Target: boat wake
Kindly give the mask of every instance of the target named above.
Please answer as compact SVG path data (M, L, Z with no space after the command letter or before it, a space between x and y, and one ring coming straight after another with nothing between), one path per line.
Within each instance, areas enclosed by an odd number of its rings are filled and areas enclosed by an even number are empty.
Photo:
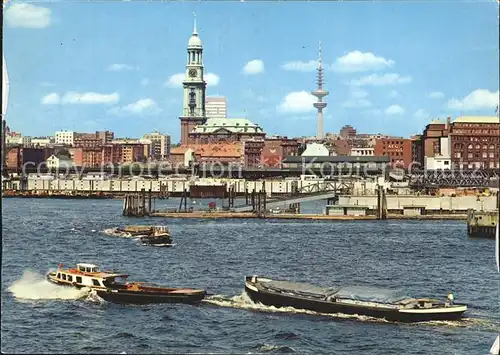
M257 353L257 354L264 353L287 353L287 354L296 352L294 348L286 346L276 345L274 345L265 343L263 344L259 344L254 347L258 352ZM248 354L254 354L253 352L249 352Z
M253 302L244 291L239 295L233 296L215 295L205 298L203 302L223 307L235 308L262 312L285 313L304 314L322 316L338 319L349 319L367 322L396 324L399 322L393 322L378 318L361 315L352 315L340 313L323 313L302 309L298 309L291 307L285 307L279 308L272 306L267 306L260 303ZM498 329L499 324L490 320L481 318L462 318L461 320L453 321L431 321L411 323L403 323L412 326L432 326L455 327L474 327L494 331Z
M256 311L278 313L286 313L303 314L323 316L339 319L352 319L382 323L390 323L384 319L382 319L360 315L351 315L339 313L330 314L328 313L321 313L303 309L298 309L291 307L282 307L280 308L272 306L268 306L258 303L253 302L243 290L242 294L236 296L230 297L222 295L216 295L210 296L204 299L203 302L212 304L223 307L236 308Z
M136 239L138 237L136 236L132 236L130 233L118 231L116 228L110 228L102 231L103 233L111 236L127 238L132 238Z
M88 297L91 292L91 289L84 288L79 290L74 288L58 286L47 281L44 276L35 272L25 271L20 279L15 282L7 289L13 294L15 298L23 300L48 300L52 299L67 300L74 300Z
M482 318L469 318L465 317L460 320L450 321L430 321L414 323L410 323L409 325L414 326L420 326L424 325L431 326L437 326L463 328L479 328L486 331L497 332L500 325L499 323L494 321Z

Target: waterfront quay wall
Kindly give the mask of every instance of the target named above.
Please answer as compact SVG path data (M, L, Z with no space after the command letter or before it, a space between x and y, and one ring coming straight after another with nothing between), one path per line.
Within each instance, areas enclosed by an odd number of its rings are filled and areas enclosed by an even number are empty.
M242 195L246 192L251 193L254 189L256 192L265 191L269 196L277 194L290 194L296 186L299 190L308 186L324 182L324 180L290 180L292 179L268 180L222 179L206 179L193 181L186 179L110 179L102 180L68 179L52 179L30 178L24 184L19 181L11 182L10 189L35 192L92 192L115 193L130 193L139 192L143 189L147 191L157 192L164 191L175 194L181 194L185 190L189 193L191 184L200 185L221 185L226 184L228 190L233 187L237 195ZM377 182L363 181L363 182L353 182L353 191L362 194L374 194Z
M446 211L465 212L470 209L481 211L495 211L497 208L497 196L491 196L419 196L387 195L387 208L389 211L394 210L402 210L413 206L425 208L425 210L434 212L441 211ZM377 210L377 196L360 196L353 195L349 196L340 196L338 205L354 205L365 206L373 210Z

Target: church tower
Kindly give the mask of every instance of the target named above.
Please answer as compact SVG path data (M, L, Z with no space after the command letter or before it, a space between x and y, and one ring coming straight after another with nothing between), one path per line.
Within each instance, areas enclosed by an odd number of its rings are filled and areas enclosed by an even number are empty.
M181 122L181 144L183 145L195 143L189 138L189 134L196 126L206 122L205 103L206 82L204 80L204 71L202 59L203 49L201 40L198 36L196 25L196 14L194 20L194 27L192 35L188 42L187 53L187 61L185 77L183 84L184 91L183 108L183 112L180 118Z

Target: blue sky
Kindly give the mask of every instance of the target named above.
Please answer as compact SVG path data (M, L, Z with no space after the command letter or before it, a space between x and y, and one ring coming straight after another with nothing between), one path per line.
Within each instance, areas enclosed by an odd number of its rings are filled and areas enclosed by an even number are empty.
M60 129L80 131L113 130L119 136L137 137L156 129L172 135L174 143L180 139L179 116L182 110L182 90L175 75L185 71L186 48L193 26L193 11L197 14L198 33L203 42L205 73L209 73L207 94L227 96L229 117L246 117L262 126L267 133L293 136L314 135L316 131L316 115L309 92L314 89L318 41L322 40L328 106L325 112L325 131L338 132L342 125L350 124L363 133L385 133L406 136L420 132L432 118L465 115L494 115L498 100L498 2L490 0L479 2L452 1L392 2L201 2L10 2L4 11L4 53L9 74L10 94L6 118L10 127L27 135L50 135Z

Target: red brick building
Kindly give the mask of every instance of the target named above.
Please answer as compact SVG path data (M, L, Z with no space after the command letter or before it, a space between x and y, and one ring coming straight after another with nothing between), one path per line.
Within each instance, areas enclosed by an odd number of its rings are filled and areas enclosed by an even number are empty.
M173 166L182 166L186 165L186 159L201 164L221 164L225 165L230 164L243 166L248 158L245 153L247 142L232 142L228 143L220 142L222 143L201 144L177 147L171 150L171 161ZM191 157L188 152L192 152ZM259 151L259 158L260 156L260 149Z
M142 162L146 159L144 144L136 143L123 143L121 144L109 144L98 146L91 146L75 148L74 147L73 160L75 166L98 167L108 164L120 164L136 162Z
M411 136L412 154L412 160L413 168L419 169L423 169L424 165L423 143L423 140L422 135L417 135L412 137Z
M402 167L407 168L411 166L412 160L412 142L410 139L398 138L394 137L392 138L386 138L377 140L375 144L374 151L374 156L389 156L390 161L390 165L394 167Z
M80 167L99 167L103 164L102 155L102 147L82 147L74 149L73 162L75 166Z
M7 148L8 150L6 158L6 166L11 169L22 168L26 164L30 164L30 167L35 167L41 163L45 162L48 152L46 149L36 148L13 147L11 148Z
M350 154L352 146L350 142L350 141L343 139L338 138L340 139L335 139L328 142L328 145L335 154L339 156L347 156Z
M450 128L450 123L451 119L448 116L446 123L436 120L431 121L431 123L427 125L424 131L422 136L423 142L423 156L428 157L433 157L440 154L441 150L441 138L448 137Z
M83 147L87 147L91 148L96 147L100 147L106 144L111 143L114 137L114 133L110 131L97 131L94 133L75 133L73 140L73 147L79 148Z
M78 148L97 148L102 146L102 141L96 134L92 133L77 133L74 135L73 146L73 147Z
M355 138L357 133L356 129L349 125L346 125L342 127L339 133L340 136L344 139L350 139Z
M298 149L299 145L297 139L289 139L286 137L269 137L264 140L264 146L262 149L261 157L262 165L266 167L281 167L281 161L287 156L294 156L298 155Z
M472 169L476 168L485 169L500 169L500 121L498 117L490 116L481 116L477 117L471 116L464 116L456 119L451 125L450 137L451 155L451 161L454 169Z

